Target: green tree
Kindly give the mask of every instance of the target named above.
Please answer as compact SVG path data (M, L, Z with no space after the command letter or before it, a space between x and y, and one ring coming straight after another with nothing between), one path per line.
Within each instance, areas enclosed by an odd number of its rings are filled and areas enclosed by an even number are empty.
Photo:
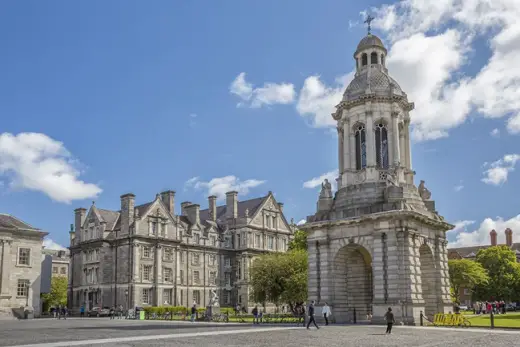
M477 297L484 300L509 300L516 299L517 295L516 290L520 284L520 264L516 262L516 253L506 246L495 246L480 250L477 254L476 259L487 271L489 275L489 279L488 284L477 285L476 289Z
M289 246L289 250L307 250L307 233L304 231L300 230L296 230L294 234L294 238L290 241Z
M272 253L263 255L254 260L250 269L251 299L255 302L263 304L271 302L278 306L281 304L288 304L293 311L297 302L304 302L307 298L307 271L308 265L307 252L303 250L295 250L285 253Z
M480 263L466 259L448 260L449 271L449 275L451 286L451 293L452 297L456 303L460 303L459 293L461 286L472 290L478 285L485 285L488 283L489 279L487 272Z
M49 293L42 294L41 296L45 302L48 308L49 307L60 305L67 305L67 291L68 281L67 277L52 277L51 282L51 289Z

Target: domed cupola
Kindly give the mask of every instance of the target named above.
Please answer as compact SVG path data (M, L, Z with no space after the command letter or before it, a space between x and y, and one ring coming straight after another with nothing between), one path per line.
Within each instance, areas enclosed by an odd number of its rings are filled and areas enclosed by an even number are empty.
M369 32L359 43L353 57L356 61L356 72L355 77L346 89L344 93L342 101L348 102L356 100L363 97L367 94L386 97L401 96L405 95L397 82L389 76L386 66L386 61L387 51L381 39Z

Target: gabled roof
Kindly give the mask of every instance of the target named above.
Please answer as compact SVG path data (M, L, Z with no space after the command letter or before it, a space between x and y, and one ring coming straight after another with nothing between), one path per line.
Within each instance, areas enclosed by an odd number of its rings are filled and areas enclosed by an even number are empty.
M107 230L113 230L117 221L119 218L120 214L118 211L114 211L102 209L97 209L100 217L101 217L102 221L106 222L107 224Z
M13 216L8 214L4 214L0 213L0 229L22 230L42 231L40 229L32 227L32 226L25 222L24 222Z
M262 204L267 197L266 195L265 197L261 197L243 201L238 201L238 216L244 216L246 210L249 210L249 216L253 216L257 210ZM221 206L217 206L217 213L216 219L226 220L225 219L227 208L226 204ZM211 220L210 216L209 209L200 210L200 221Z

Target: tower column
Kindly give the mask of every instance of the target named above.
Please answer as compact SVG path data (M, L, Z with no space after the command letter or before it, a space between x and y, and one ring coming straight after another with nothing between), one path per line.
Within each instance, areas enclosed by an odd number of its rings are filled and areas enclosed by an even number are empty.
M349 127L348 135L349 139L349 143L352 154L350 157L350 168L352 169L356 169L356 152L355 135L351 130Z
M345 164L344 157L344 139L343 132L344 134L344 129L338 124L337 130L338 134L338 156L339 168L339 172L340 176L343 173Z
M399 165L400 159L399 135L398 113L394 112L392 114L392 132L393 136L392 140L393 144L393 161L394 165Z
M403 126L403 131L400 131L399 134L399 142L400 154L400 158L401 166L406 166L406 159L405 144L404 125Z
M351 123L349 118L345 123L343 129L343 152L344 156L343 161L344 166L343 171L348 170L352 168L351 155L350 153L353 148L351 144L350 134L351 132Z
M371 111L367 111L366 114L366 146L367 154L366 152L367 158L367 167L373 167L376 165L375 156L375 148L374 150L375 138L373 128L373 115Z
M404 125L405 146L405 157L406 167L411 170L412 169L411 154L410 134L409 125L410 125L410 121L409 120L405 120Z

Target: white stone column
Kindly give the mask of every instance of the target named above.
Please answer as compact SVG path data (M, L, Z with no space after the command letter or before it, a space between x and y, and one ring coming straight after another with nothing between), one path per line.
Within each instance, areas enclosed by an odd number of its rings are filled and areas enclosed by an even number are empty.
M375 150L374 146L375 144L375 139L373 127L373 116L371 110L366 113L366 126L365 124L366 133L367 167L373 167L376 165Z
M356 169L356 151L355 134L352 130L351 128L348 135L350 140L349 142L350 148L350 168L354 170Z
M343 130L343 162L344 166L343 171L347 170L352 169L351 152L355 147L353 149L350 136L352 130L351 129L351 124L350 119L348 119L345 124Z
M399 134L399 140L400 154L400 158L401 166L406 167L406 154L405 150L406 146L405 147L405 143L404 124L403 127L403 132L402 130Z
M399 138L399 134L398 113L394 112L393 114L392 112L392 132L393 154L392 156L394 165L398 165L400 161L400 155Z
M157 272L156 281L158 283L162 283L162 251L163 249L161 245L157 245L156 248L156 274Z
M410 122L405 120L404 125L405 144L406 150L405 149L406 161L406 167L411 170L412 170L411 150L410 135L410 126L409 128Z
M344 139L343 134L344 130L339 124L337 128L338 138L338 156L339 170L339 174L341 174L344 170L345 165L344 156L344 145L343 143Z
M2 266L1 270L2 270L0 281L1 289L0 293L3 295L8 295L11 287L10 283L11 261L11 240L1 240L2 244Z

